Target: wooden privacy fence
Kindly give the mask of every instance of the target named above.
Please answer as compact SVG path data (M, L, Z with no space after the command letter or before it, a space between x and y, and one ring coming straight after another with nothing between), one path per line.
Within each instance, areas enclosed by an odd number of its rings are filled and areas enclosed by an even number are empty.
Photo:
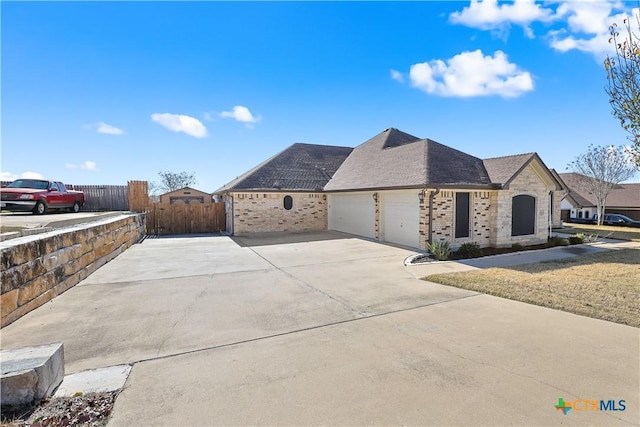
M129 209L134 212L145 212L150 205L151 202L148 195L148 181L128 181L128 193Z
M80 211L87 211L91 212L102 211L125 211L129 210L128 186L122 185L65 185L68 190L83 191L85 196L85 203Z
M226 231L226 216L224 203L205 203L177 204L157 203L153 202L147 209L146 222L147 234L152 235L183 234L212 233Z

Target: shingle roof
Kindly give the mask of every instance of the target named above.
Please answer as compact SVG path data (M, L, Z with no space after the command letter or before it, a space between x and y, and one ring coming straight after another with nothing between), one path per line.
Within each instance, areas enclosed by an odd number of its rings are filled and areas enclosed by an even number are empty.
M534 153L526 153L524 154L514 155L494 158L484 159L483 162L491 181L494 183L503 185L506 184L537 155Z
M640 207L640 183L632 183L630 184L621 184L615 185L607 197L606 206L612 208L635 207ZM586 183L587 179L585 176L577 173L561 173L560 176L569 188L569 195L578 205L583 207L588 206L596 206L596 199L590 192Z
M214 192L221 193L230 190L288 190L339 191L422 187L427 186L449 186L491 188L505 186L526 166L535 158L544 169L544 164L535 153L531 153L483 160L429 139L422 139L393 128L389 128L355 148L305 144L294 144ZM555 175L551 174L551 178L556 181Z
M491 182L484 168L482 160L428 139L420 139L391 127L355 148L325 187L325 191L404 187L414 187L428 185L455 185L490 186Z
M351 152L353 148L333 146L296 143L262 163L215 191L214 194L232 190L307 190L320 191Z

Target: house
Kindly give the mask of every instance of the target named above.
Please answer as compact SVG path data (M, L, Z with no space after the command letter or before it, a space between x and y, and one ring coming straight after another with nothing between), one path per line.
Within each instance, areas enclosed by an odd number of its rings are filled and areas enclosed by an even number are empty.
M428 241L447 240L454 248L466 242L476 242L482 247L499 247L546 242L551 225L560 223L560 203L563 193L563 186L535 153L483 160L428 139L421 139L391 127L355 148L302 144L295 144L217 190L214 194L223 195L227 206L228 230L234 234L275 231L334 230L368 238L424 250Z
M561 219L568 222L571 218L589 218L597 213L596 206L596 199L590 191L586 183L588 178L583 175L576 173L560 173L559 176L566 185L568 192L562 201L561 206ZM640 183L631 183L627 184L618 184L613 187L606 200L605 213L613 213L625 215L635 220L640 220Z
M183 187L183 188L162 194L159 197L159 202L167 204L180 204L203 203L212 203L213 201L211 194L189 187Z

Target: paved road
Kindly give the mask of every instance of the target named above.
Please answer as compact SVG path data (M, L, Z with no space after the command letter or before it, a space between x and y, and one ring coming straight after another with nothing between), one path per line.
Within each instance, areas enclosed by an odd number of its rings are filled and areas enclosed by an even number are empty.
M427 425L629 425L639 423L639 329L416 280L416 270L402 265L409 251L335 233L316 233L283 238L248 238L208 237L149 239L136 245L69 291L2 330L2 348L64 341L67 373L124 363L133 364L131 375L117 401L110 425ZM627 400L625 412L571 412L565 416L553 407L559 399Z

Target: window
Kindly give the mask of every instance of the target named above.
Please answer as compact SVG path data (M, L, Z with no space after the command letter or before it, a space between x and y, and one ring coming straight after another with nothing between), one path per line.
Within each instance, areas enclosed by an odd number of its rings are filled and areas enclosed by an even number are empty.
M519 195L512 198L512 236L530 235L535 234L535 198L528 195Z
M590 213L587 209L584 214L584 218L590 218L590 214L589 216Z
M58 185L54 182L52 182L49 188L50 191L56 190L54 191L59 191Z
M291 196L287 195L286 197L285 195L283 202L285 211L286 210L290 210L292 209L293 201Z
M470 193L466 192L462 192L460 193L456 193L455 204L455 237L458 238L469 237L470 203Z

